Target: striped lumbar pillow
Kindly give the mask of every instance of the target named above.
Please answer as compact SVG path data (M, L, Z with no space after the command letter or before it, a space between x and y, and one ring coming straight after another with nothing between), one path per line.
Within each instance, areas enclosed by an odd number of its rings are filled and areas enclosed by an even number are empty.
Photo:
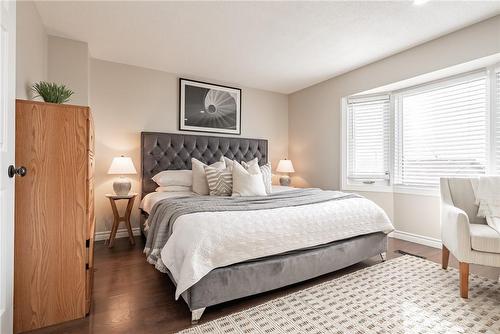
M260 166L260 168L267 194L271 194L272 192L272 174L271 163L267 163L266 165Z
M208 166L205 166L205 171L209 188L210 195L215 196L229 196L232 194L233 182L232 172L227 169L219 169Z

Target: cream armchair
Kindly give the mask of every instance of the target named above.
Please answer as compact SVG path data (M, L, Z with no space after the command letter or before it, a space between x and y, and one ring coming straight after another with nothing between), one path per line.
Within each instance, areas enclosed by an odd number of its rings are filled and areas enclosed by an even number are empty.
M442 248L442 268L447 270L450 251L456 257L459 262L460 280L460 294L462 298L468 298L468 288L469 264L476 264L488 266L500 267L500 233L499 233L487 225L485 219L477 217L478 206L475 203L475 199L474 190L477 189L478 179L470 178L441 178L440 182L441 198L441 234L443 247Z

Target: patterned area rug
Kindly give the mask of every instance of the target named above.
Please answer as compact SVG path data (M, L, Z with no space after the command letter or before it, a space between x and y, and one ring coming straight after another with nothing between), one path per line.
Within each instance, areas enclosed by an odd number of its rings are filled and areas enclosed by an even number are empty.
M469 300L464 300L459 297L459 278L458 271L452 268L443 271L439 264L412 256L402 256L274 300L238 313L223 317L180 332L184 334L204 333L358 333L500 333L500 283L473 275L470 276Z

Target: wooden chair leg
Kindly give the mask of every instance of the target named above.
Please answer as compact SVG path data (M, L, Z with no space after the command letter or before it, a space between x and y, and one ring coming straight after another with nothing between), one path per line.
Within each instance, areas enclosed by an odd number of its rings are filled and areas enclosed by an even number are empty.
M443 269L447 269L449 261L450 252L443 243L442 248L442 267Z
M460 296L463 298L467 299L468 297L468 289L469 269L469 264L464 262L459 262L460 282Z

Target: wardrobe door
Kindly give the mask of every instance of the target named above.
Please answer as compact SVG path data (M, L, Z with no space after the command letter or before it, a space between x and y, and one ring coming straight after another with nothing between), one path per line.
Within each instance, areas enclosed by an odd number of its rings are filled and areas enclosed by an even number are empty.
M87 239L88 265L86 271L86 314L88 314L90 310L92 298L93 281L94 271L94 242L95 232L94 185L94 170L95 166L94 143L94 130L92 116L89 110L88 119L88 151L87 194Z
M14 324L16 332L25 331L83 317L85 316L85 280L87 208L87 121L86 112L89 108L17 100L16 110L16 164L27 166L27 176L16 179L15 208L15 257Z

